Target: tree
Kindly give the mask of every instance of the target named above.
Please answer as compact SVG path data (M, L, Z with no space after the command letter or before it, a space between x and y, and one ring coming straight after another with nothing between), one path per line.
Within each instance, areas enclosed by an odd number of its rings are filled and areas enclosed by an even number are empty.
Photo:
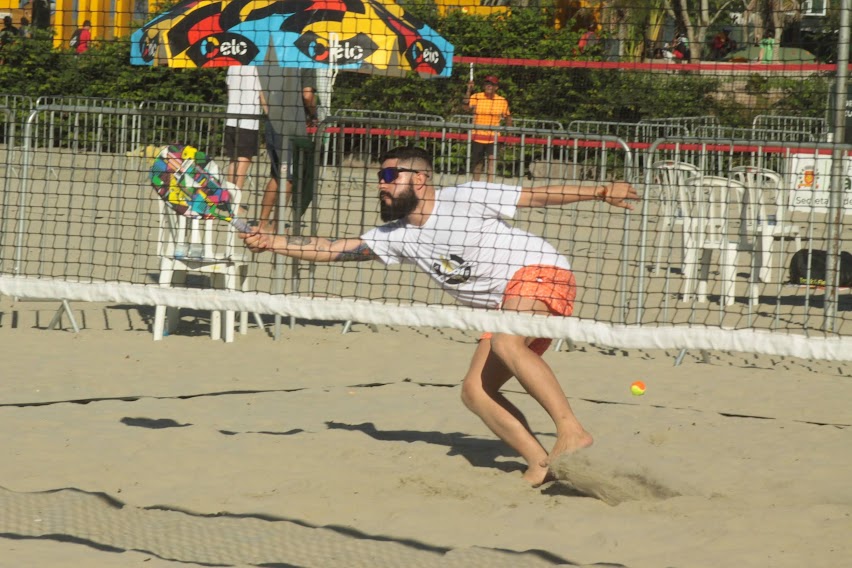
M666 11L675 21L679 29L687 35L691 50L691 57L700 59L702 48L706 42L708 29L718 21L735 2L733 0L713 1L711 6L711 0L699 0L697 9L690 10L688 4L693 3L688 0L664 0Z
M768 31L772 31L775 42L779 43L784 28L801 20L802 16L802 4L797 0L748 0L742 15L743 37L747 38L752 37L755 43L762 39ZM749 29L753 24L755 28L753 35L749 33Z
M618 38L621 52L621 58L644 59L647 44L658 39L666 13L665 0L648 0L644 2L638 2L634 0L611 0L604 12L610 20L610 29L615 28L614 35Z
M696 9L694 0L600 0L601 25L618 39L621 59L630 58L641 59L644 55L646 42L658 40L665 16L669 16L675 23L677 30L687 36L691 50L691 58L701 58L701 47L705 44L708 28L723 18L730 7L740 0L700 0Z
M679 29L687 34L692 50L692 57L701 57L701 48L706 42L708 30L730 11L742 10L739 22L743 29L742 37L746 39L746 43L758 43L766 34L771 32L776 44L780 43L780 39L785 27L802 20L802 3L798 0L699 0L697 8L693 0L664 0L667 12L675 21Z
M50 26L50 22L51 12L49 0L33 0L31 12L31 25L37 29L48 29Z

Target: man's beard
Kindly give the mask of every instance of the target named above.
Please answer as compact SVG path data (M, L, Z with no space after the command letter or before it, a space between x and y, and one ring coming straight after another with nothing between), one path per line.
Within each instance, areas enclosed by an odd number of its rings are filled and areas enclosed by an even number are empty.
M380 196L387 196L392 200L389 204L380 198L380 214L382 221L387 222L395 221L405 217L414 211L419 203L419 199L414 192L414 184L411 180L407 189L396 198L384 192Z

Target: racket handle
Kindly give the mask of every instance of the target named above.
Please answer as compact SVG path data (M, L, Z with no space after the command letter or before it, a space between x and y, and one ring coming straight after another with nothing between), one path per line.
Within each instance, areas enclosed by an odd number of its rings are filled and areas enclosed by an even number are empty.
M243 233L252 233L252 227L245 221L241 219L237 218L233 218L229 223L240 232Z

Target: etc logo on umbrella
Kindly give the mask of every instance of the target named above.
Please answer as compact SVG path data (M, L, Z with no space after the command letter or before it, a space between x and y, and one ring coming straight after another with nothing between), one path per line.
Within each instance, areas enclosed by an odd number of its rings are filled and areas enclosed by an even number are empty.
M294 43L299 50L314 61L321 63L328 63L342 66L362 62L376 52L378 47L365 33L359 33L342 41L338 39L337 34L330 34L330 38L324 38L313 32L309 31L301 35Z
M193 44L187 51L187 55L197 67L227 65L235 62L241 65L248 65L260 52L255 44L243 36L238 34L224 32L217 34L210 35Z
M440 74L446 67L446 60L435 44L425 39L418 39L409 48L406 52L405 55L413 71Z

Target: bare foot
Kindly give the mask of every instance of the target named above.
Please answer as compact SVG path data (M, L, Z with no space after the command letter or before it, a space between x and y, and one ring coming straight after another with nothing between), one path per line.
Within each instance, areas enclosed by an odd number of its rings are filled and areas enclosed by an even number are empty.
M533 488L537 488L545 484L557 479L549 470L547 467L543 467L539 466L530 466L523 475L523 479L529 483Z
M569 454L591 446L594 441L591 435L584 430L577 433L572 433L569 435L562 435L558 436L557 441L546 459L539 464L541 467L546 468L562 454Z

